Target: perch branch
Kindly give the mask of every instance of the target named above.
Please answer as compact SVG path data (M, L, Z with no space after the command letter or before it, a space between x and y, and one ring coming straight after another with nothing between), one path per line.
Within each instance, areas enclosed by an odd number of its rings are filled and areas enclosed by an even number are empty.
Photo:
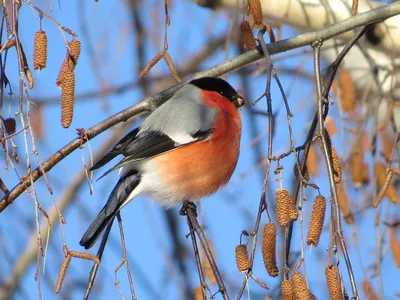
M342 33L349 31L366 24L382 21L395 15L400 14L400 2L396 2L355 16L317 31L303 34L295 37L268 44L268 50L270 55L272 55L311 44L317 40L325 41ZM122 111L95 125L87 130L87 138L90 140L111 127L119 123L124 122L135 115L142 112L151 111L169 99L173 93L187 82L182 82L171 87L151 97L146 98L137 104ZM257 48L202 72L196 73L193 78L197 78L207 76L218 76L227 73L254 62L263 57ZM42 176L41 170L37 168L30 174L26 174L18 184L7 194L0 201L0 213L5 209L34 182ZM78 148L82 146L82 139L76 138L58 151L42 164L43 171L48 172L64 158Z

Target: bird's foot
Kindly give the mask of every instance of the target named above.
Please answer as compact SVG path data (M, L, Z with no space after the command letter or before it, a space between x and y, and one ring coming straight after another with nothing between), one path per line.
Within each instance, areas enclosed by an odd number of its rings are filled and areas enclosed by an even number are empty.
M189 209L193 211L196 217L197 217L197 209L196 205L192 202L188 201L185 201L182 206L179 212L180 215L185 216L187 215L187 210Z

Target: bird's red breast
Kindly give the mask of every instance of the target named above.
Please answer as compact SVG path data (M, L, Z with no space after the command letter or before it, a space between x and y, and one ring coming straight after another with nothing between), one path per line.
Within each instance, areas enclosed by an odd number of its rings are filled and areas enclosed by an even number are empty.
M227 183L235 170L239 154L241 130L241 121L240 114L234 104L216 92L203 91L204 96L203 101L205 105L219 109L216 119L215 125L215 129L210 139L203 141L194 143L158 156L153 159L159 169L160 175L171 190L176 196L191 199L197 199L216 192L219 188Z

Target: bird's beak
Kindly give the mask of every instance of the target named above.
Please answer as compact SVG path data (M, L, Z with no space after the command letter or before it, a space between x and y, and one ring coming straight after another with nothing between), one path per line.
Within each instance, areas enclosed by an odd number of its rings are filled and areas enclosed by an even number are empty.
M245 103L244 99L240 96L238 95L234 98L234 102L233 100L235 106L238 108L244 105Z

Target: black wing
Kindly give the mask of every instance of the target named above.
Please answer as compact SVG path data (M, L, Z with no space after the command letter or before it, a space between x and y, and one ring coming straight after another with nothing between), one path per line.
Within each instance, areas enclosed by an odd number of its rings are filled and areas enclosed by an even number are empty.
M168 136L160 132L154 131L147 131L133 137L133 133L128 139L129 134L122 139L116 146L97 163L95 165L96 169L108 162L115 157L120 154L125 156L122 160L113 167L105 172L98 180L111 172L120 168L127 164L152 157L169 151L186 145L177 143ZM192 135L196 140L193 142L207 139L211 134L213 130L206 130L208 131L197 132Z
M122 154L122 149L131 143L136 137L138 133L140 128L138 127L137 127L122 138L111 150L94 165L91 167L89 171L93 171L103 166L120 154Z

